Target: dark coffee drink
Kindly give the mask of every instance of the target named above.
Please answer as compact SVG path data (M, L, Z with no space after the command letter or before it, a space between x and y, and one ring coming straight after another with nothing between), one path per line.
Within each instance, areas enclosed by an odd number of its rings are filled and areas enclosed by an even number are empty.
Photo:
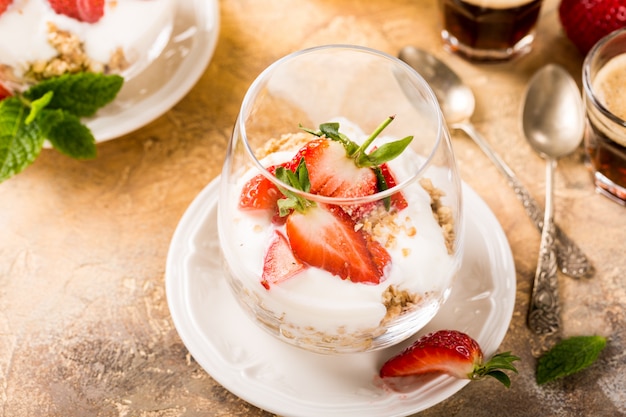
M534 37L534 28L538 19L542 0L440 0L443 17L443 27L442 36L448 48L467 56L472 59L485 60L497 60L506 59L529 50Z

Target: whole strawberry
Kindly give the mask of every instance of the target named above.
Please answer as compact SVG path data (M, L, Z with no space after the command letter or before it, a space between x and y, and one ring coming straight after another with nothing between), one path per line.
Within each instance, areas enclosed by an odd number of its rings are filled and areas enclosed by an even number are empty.
M105 0L48 0L49 4L56 13L68 16L82 22L91 23L97 23L104 14L104 6Z
M626 2L623 0L561 0L559 7L559 17L564 30L568 38L575 44L582 54L586 54L596 42L606 35L613 31L626 26Z
M478 343L472 338L466 334L455 330L441 330L422 337L398 355L388 360L381 368L379 374L382 378L412 376L433 373L445 373L458 378L464 379L477 380L487 376L494 377L508 387L510 386L510 378L501 370L517 371L512 362L520 359L509 352L497 354L488 361L484 362L483 353Z
M0 0L0 15L2 15L11 4L12 4L13 0Z

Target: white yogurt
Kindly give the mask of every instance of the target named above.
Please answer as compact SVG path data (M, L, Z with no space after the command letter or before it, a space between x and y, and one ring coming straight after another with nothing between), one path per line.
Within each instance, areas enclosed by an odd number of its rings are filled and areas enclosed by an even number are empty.
M5 39L0 44L0 63L14 68L18 78L28 67L29 63L39 60L49 60L57 54L47 41L49 21L53 23L60 29L68 31L76 35L83 41L87 55L93 60L103 63L108 62L113 52L119 47L123 48L126 58L132 64L127 73L129 78L158 56L169 40L175 14L175 0L106 0L104 15L97 23L86 23L55 13L46 0L16 0L0 18L0 39Z
M234 242L223 252L232 274L246 289L245 293L257 302L261 309L272 312L273 316L281 318L281 329L287 326L290 332L299 329L331 335L367 332L378 328L387 311L382 301L382 295L392 283L401 290L419 294L423 301L424 314L431 318L443 294L449 286L458 266L446 247L442 230L432 213L430 195L417 183L413 183L402 191L409 206L400 212L396 222L402 224L408 216L407 224L416 228L417 233L412 236L403 232L396 234L397 244L387 249L392 259L383 279L379 285L352 282L311 266L298 274L278 284L272 284L268 291L260 283L265 253L269 242L277 227L266 212L238 210L224 235ZM417 157L408 150L388 164L399 182L408 177L415 166ZM230 191L229 199L234 202L239 200L242 187L254 173L248 171ZM291 159L291 154L271 154L263 163L268 166ZM342 122L342 132L347 129ZM231 209L238 204L230 204Z

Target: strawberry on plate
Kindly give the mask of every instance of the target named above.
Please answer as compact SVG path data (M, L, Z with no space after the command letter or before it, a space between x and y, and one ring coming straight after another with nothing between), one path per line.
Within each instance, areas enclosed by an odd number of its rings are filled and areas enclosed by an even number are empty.
M559 17L564 31L569 39L575 44L582 54L586 54L596 42L613 31L626 26L626 3L622 0L561 0L559 7Z
M379 374L381 378L415 376L436 373L444 373L460 379L478 380L488 376L495 378L506 386L510 388L510 379L503 369L518 373L512 362L521 359L507 352L494 355L489 361L484 362L483 353L478 343L467 334L454 330L441 330L421 337L404 351L385 362L381 368Z
M49 4L56 13L64 15L82 22L91 23L95 23L99 21L104 14L104 10L105 0L48 0Z
M13 2L13 0L0 0L0 15L2 15L6 10Z

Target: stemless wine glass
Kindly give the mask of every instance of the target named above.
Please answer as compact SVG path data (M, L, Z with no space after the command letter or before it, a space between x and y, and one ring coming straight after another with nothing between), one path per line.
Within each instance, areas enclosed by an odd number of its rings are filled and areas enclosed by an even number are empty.
M463 243L461 189L450 138L433 92L420 75L396 58L369 48L347 45L327 45L295 52L273 63L255 79L245 96L234 129L221 175L218 214L219 237L228 281L238 302L257 324L285 342L319 353L347 353L375 350L401 342L422 328L436 313L446 299L461 262ZM387 162L377 159L411 136L409 147ZM356 168L356 153L371 161L371 166Z

